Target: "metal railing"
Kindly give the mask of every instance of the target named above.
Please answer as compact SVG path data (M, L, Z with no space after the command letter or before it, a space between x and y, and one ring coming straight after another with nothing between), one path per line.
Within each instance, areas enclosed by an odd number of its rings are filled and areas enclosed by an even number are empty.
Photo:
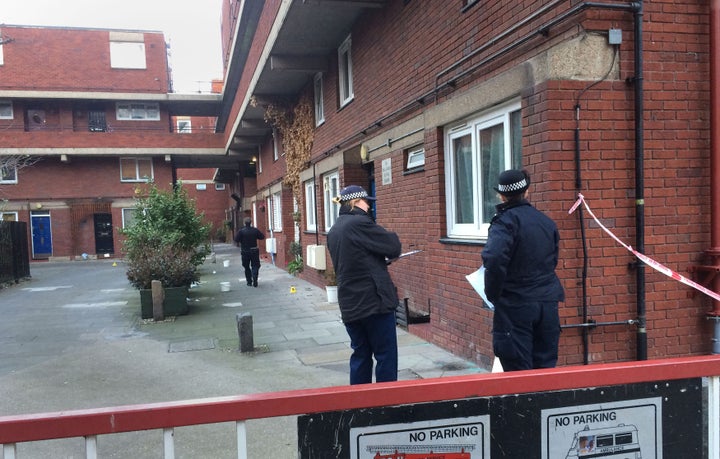
M347 410L508 395L588 388L603 386L708 377L708 457L720 457L719 396L720 356L695 357L560 368L507 373L496 373L352 386L344 386L202 399L175 402L0 417L0 437L5 459L15 459L17 443L64 438L85 437L86 458L97 458L97 436L147 430L162 430L165 459L174 458L174 429L178 427L235 421L236 427L238 458L247 458L247 434L244 423L249 420Z

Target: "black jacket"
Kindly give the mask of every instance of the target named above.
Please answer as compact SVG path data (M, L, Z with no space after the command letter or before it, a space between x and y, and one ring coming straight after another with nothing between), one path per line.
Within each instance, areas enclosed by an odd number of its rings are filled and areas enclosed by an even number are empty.
M338 218L328 233L327 242L338 284L338 300L343 322L347 323L362 319L372 315L394 311L398 303L397 292L387 269L386 258L395 258L401 254L401 243L396 233L388 231L374 222L367 213L358 208L351 209L342 205Z
M254 248L258 248L257 241L265 239L264 235L261 231L256 228L252 226L245 226L239 230L234 237L234 241L240 245L242 251L248 251Z
M492 219L487 243L482 252L483 264L485 268L485 292L489 300L496 306L504 304L514 304L530 301L564 301L564 291L555 271L558 262L559 244L559 233L553 220L533 207L526 199L514 202L504 203L497 206L497 213Z

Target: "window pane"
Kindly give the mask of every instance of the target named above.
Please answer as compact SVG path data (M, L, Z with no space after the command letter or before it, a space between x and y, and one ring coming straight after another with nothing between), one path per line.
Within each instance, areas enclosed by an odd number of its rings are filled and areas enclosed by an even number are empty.
M522 147L521 114L521 110L517 110L510 113L510 127L511 149L511 160L513 169L522 169Z
M121 180L136 180L136 164L134 159L130 158L120 158L121 176Z
M458 224L469 223L473 223L474 219L474 212L475 204L473 190L473 177L471 136L469 134L453 140L455 186L455 191L456 201L454 222Z
M148 180L153 178L152 165L152 161L147 159L138 159L138 175L139 173L138 179Z
M11 101L0 101L0 119L13 119L13 106Z
M489 223L495 212L495 205L497 204L496 193L493 188L500 173L506 170L505 159L503 124L499 124L479 131L479 147L482 165L481 172L482 178L483 223Z
M308 182L305 186L305 215L307 230L314 231L316 230L316 222L315 187L313 182Z
M325 220L325 229L326 231L330 229L336 220L339 212L339 205L332 200L339 194L339 176L335 173L324 178L324 198Z

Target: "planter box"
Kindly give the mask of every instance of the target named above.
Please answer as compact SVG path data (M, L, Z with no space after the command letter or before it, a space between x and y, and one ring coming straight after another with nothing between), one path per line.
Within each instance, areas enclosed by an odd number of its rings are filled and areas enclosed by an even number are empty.
M165 316L173 316L184 315L188 313L188 305L187 301L188 287L171 287L164 289L164 297L163 308ZM142 319L149 319L153 318L152 290L148 289L140 290L141 308L141 315Z

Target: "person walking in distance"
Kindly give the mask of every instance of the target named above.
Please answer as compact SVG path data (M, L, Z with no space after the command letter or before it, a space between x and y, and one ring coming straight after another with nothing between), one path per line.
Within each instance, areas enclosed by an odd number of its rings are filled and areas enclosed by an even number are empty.
M247 216L244 220L244 227L239 230L234 237L234 241L240 246L241 252L241 259L245 274L247 285L257 287L258 285L258 277L260 265L259 249L256 241L265 239L264 234L259 230L251 225L251 219Z
M561 330L557 303L564 300L564 290L555 272L559 255L559 232L554 221L531 205L527 199L530 177L527 172L513 169L500 173L496 188L502 202L496 206L496 214L491 221L487 243L481 254L485 271L485 294L495 307L493 321L493 349L505 371L555 367L558 357L558 343Z
M388 271L386 260L398 257L401 253L401 243L396 233L388 231L374 222L369 213L370 205L368 201L373 200L361 186L351 185L342 189L335 201L341 204L339 216L327 234L327 242L338 285L338 300L342 320L349 335L353 352L350 358L350 384L372 383L374 356L376 362L375 375L376 382L397 381L398 355L395 312L398 302L397 292Z

